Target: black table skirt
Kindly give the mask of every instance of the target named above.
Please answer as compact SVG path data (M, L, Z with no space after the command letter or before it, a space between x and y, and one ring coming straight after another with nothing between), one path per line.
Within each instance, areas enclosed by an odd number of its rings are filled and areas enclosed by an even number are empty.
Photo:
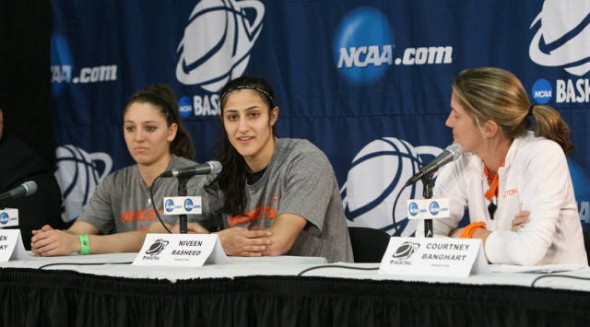
M583 292L508 286L483 286L413 282L360 280L333 278L306 277L256 276L234 278L182 280L172 282L165 280L117 278L83 274L70 271L50 271L0 268L1 326L221 326L510 326L590 326L590 294Z

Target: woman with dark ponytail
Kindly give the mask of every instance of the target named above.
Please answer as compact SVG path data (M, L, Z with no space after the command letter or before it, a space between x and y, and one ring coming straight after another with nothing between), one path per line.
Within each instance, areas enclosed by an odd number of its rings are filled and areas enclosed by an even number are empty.
M271 256L287 254L291 255L324 257L331 261L352 261L352 251L339 190L333 169L328 159L322 151L306 140L275 137L274 127L279 115L279 111L272 88L266 80L256 77L244 76L228 82L220 92L221 116L223 127L220 159L223 169L211 186L218 189L224 201L222 212L223 230L217 232L226 254L244 256Z
M124 114L129 110L130 105L134 103L150 103L155 105L165 119L168 126L177 125L177 130L176 135L170 143L170 153L190 160L195 160L195 152L193 143L191 137L183 123L180 117L177 99L172 89L165 83L152 85L135 93L130 99L128 105L126 106Z
M164 171L194 166L194 149L191 137L181 119L176 98L172 89L167 84L155 84L140 90L131 96L123 112L123 128L125 141L129 152L137 164L119 170L106 177L98 186L88 204L73 225L66 231L56 230L47 225L41 229L33 232L32 251L41 256L66 255L73 252L81 253L130 252L139 251L147 232L160 232L165 230L157 219L155 210L162 211L163 197L178 195L178 183L176 178L164 178L154 182ZM200 195L206 182L205 177L197 176L187 182L187 192L192 195ZM206 200L203 204L203 215L192 215L188 218L206 225L204 218L210 210ZM171 226L176 222L177 216L162 216L165 222ZM153 193L154 203L150 200L150 192Z
M435 197L449 197L451 218L435 220L433 233L454 237L482 239L487 258L491 263L526 265L567 264L588 264L583 239L582 228L566 157L573 149L568 126L556 110L548 106L531 104L523 85L511 72L497 68L464 69L455 79L452 86L451 112L445 124L453 130L454 142L462 146L465 152L462 158L444 167L440 172L434 189ZM465 227L457 228L467 207L471 224ZM423 235L421 227L416 235Z

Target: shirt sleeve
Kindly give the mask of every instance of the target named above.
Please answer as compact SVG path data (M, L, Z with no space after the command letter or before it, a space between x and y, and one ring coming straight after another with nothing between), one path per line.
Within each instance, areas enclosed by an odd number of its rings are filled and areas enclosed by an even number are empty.
M332 167L328 160L323 153L310 151L298 154L289 162L289 166L286 171L284 192L281 196L281 200L278 214L290 213L303 217L316 228L321 233L324 221L334 187L335 177Z
M525 265L534 265L543 259L552 243L560 215L560 211L567 199L574 192L568 191L572 188L570 175L565 156L559 145L553 142L544 142L542 148L538 146L529 153L524 172L522 187L519 191L523 202L523 209L531 211L529 222L519 232L507 231L495 231L488 238L485 245L486 253L489 261L493 263L499 263Z
M114 222L116 218L114 216L112 204L112 198L114 190L113 184L114 180L113 175L110 175L100 183L99 183L88 204L87 204L77 220L89 223L101 231L102 234L109 234L114 228Z

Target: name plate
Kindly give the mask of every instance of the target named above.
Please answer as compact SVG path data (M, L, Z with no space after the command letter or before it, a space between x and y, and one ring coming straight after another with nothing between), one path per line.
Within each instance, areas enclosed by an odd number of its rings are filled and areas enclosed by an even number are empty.
M449 200L446 198L439 198L437 199L413 199L407 201L407 215L408 219L429 219L446 218L450 217L449 204Z
M179 266L200 267L207 263L225 263L229 261L224 251L216 234L147 234L142 248L133 262L134 265L161 266Z
M178 196L176 197L164 197L164 215L197 214L202 214L202 201L200 196Z
M388 274L401 275L423 275L457 277L468 277L470 273L479 274L491 272L484 253L481 240L475 239L433 238L420 238L392 237L380 264L380 272Z
M30 255L26 251L24 247L21 235L20 230L16 229L10 229L4 230L0 229L0 262L7 262L11 260L23 260L30 259Z
M19 224L19 220L18 209L13 209L8 208L0 210L0 228L18 226Z

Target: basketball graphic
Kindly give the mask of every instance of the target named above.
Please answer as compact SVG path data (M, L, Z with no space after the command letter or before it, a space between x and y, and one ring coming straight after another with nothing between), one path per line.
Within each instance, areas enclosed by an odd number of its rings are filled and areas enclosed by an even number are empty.
M530 44L529 55L532 61L542 66L553 67L562 67L572 75L582 76L590 71L588 60L590 56L590 50L586 43L590 36L590 26L587 17L590 13L590 3L586 1L576 1L546 0L541 11L531 24L531 29L536 28L535 34Z
M157 239L150 247L145 253L145 254L153 256L160 254L165 248L169 243L169 241L161 239Z
M420 246L420 244L418 243L408 242L404 242L397 248L395 252L392 256L392 259L400 261L405 260L406 260L411 257Z
M391 234L394 233L392 214L395 198L399 195L395 215L400 236L411 236L415 231L418 220L407 220L407 199L422 199L422 183L419 182L402 189L407 180L416 173L423 162L422 157L430 156L434 157L443 152L439 147L430 146L414 147L406 141L391 137L385 137L368 143L354 158L345 183L341 191L345 212L349 226L367 227L383 230Z
M84 207L88 202L99 182L111 172L112 166L112 159L108 154L100 152L90 154L79 148L73 145L65 145L57 148L56 153L57 168L55 175L62 193L62 219L66 222L72 221L78 217Z
M248 64L251 50L262 30L262 20L264 16L265 8L261 1L209 0L202 0L196 6L191 14L182 39L178 47L180 55L176 70L176 77L182 83L188 85L199 85L204 89L211 92L216 92L228 81L242 75Z

